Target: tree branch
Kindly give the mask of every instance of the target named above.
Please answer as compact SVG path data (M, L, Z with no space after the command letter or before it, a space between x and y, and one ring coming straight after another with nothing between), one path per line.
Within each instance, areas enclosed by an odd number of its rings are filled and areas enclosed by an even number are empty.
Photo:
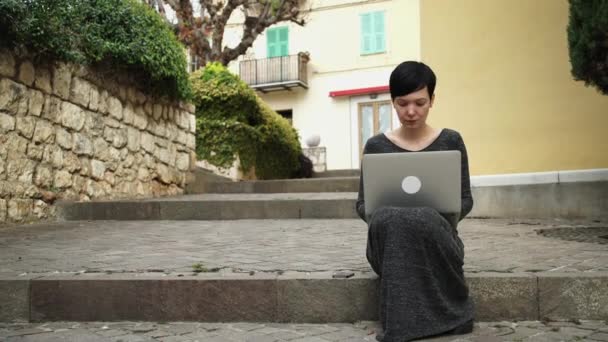
M198 0L200 7L200 17L194 17L193 12L192 0L144 0L150 5L156 8L159 13L164 14L164 3L166 3L175 11L178 22L179 40L189 48L194 55L198 56L203 64L209 61L218 61L226 65L246 52L250 48L257 37L268 27L279 22L290 21L303 26L306 21L301 17L300 0ZM245 21L243 25L243 37L235 48L223 47L223 40L226 26L233 12L241 6L245 14ZM256 12L257 16L253 15L252 11ZM211 33L211 41L208 40Z
M224 7L219 15L217 15L213 21L213 26L214 28L212 38L212 49L211 58L214 60L219 60L222 52L223 39L226 25L234 10L238 7L244 4L247 0L228 0Z
M162 0L146 0L145 2L152 8L159 13L159 14L164 20L164 21L170 25L172 25L172 24L169 20L166 15L166 10L165 12L164 4Z

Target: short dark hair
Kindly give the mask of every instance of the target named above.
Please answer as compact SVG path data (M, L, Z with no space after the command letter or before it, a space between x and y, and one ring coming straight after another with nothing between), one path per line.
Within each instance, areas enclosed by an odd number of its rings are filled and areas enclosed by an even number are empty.
M410 61L406 61L398 65L391 73L389 83L390 90L392 101L396 97L403 96L427 87L430 99L433 96L436 84L436 77L431 68L422 62Z

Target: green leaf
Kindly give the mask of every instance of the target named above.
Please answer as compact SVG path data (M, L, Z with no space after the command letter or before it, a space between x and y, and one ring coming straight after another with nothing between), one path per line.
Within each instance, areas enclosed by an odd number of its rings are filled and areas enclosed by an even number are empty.
M209 63L206 67L192 74L191 79L196 107L197 127L197 154L200 159L206 160L217 167L229 168L238 156L241 162L242 171L249 171L253 166L259 179L289 178L299 167L299 157L301 150L297 133L288 121L269 108L245 83L219 63Z
M155 11L138 1L133 0L0 0L0 45L25 47L34 54L33 58L48 58L93 65L102 63L111 65L118 72L128 72L137 74L144 89L156 94L170 98L188 100L191 94L188 79L186 59L183 46L178 42L171 29Z

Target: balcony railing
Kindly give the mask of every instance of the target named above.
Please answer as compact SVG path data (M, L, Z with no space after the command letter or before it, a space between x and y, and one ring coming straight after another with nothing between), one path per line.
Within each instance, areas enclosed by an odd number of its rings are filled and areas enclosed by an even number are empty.
M266 92L282 90L289 90L296 87L308 88L307 79L307 63L309 59L307 54L299 53L301 54L252 60L244 60L240 62L240 78L253 88L262 92Z

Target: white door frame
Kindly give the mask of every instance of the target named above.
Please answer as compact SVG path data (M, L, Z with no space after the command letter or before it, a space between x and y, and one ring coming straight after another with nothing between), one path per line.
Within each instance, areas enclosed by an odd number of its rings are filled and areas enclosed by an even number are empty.
M351 149L351 169L356 169L360 168L359 148L359 118L358 107L359 103L386 101L391 101L390 94L388 93L381 94L377 94L377 97L373 98L369 95L357 96L350 97L350 121L351 125L350 129ZM392 110L392 121L393 127L398 127L399 121L394 108Z

